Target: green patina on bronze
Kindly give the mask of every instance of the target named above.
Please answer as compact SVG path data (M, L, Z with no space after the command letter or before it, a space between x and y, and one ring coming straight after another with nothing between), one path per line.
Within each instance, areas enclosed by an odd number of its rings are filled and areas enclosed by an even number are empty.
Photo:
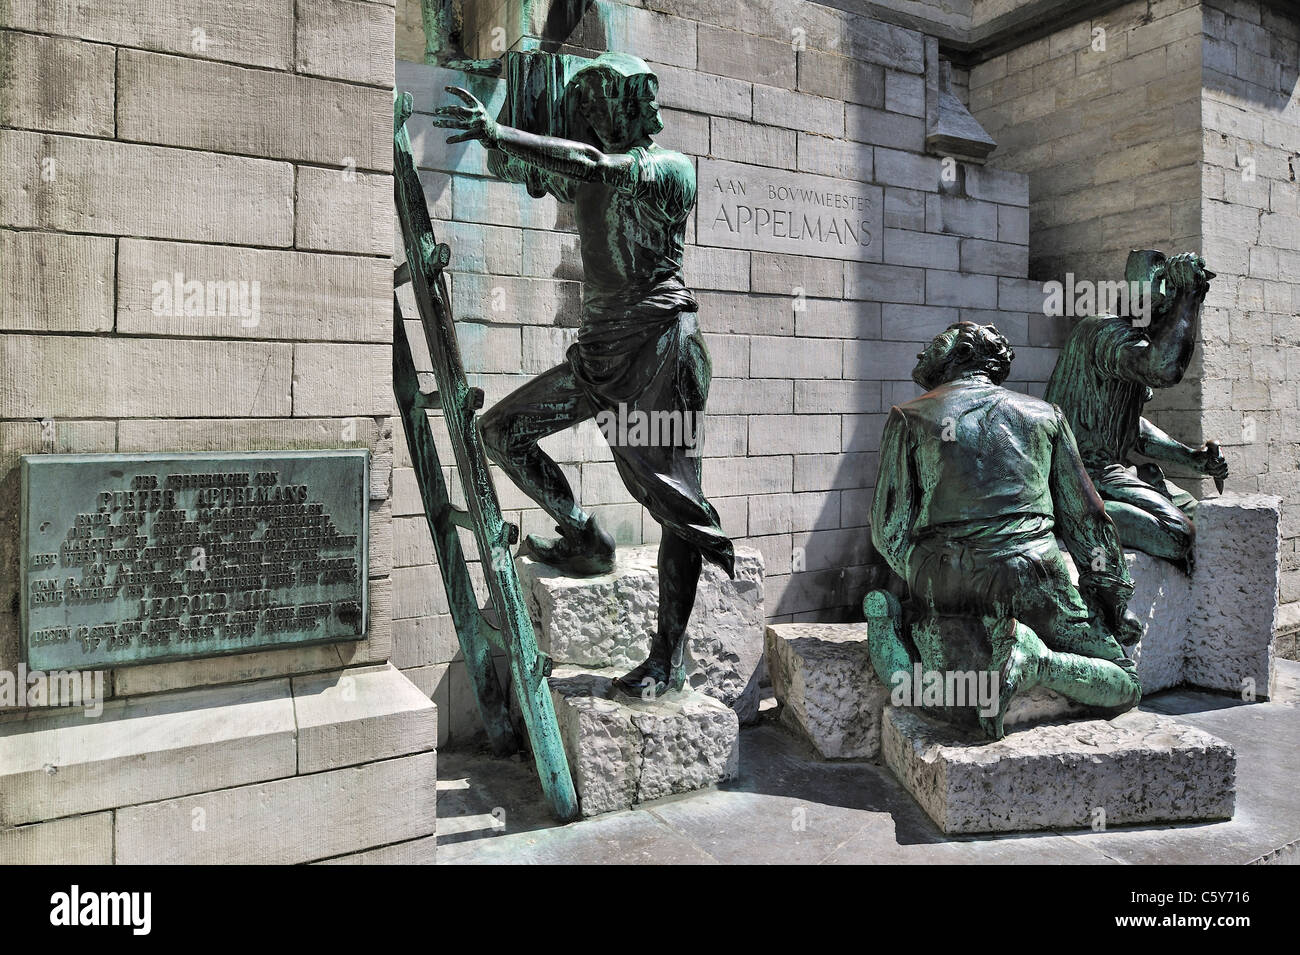
M905 604L889 591L872 591L864 601L873 666L887 686L912 677L917 669L938 675L996 673L997 703L984 714L949 691L932 711L947 719L979 725L989 737L1001 738L1006 711L1015 695L1040 684L1087 705L1114 712L1134 706L1141 695L1135 669L1120 645L1137 640L1142 626L1126 609L1132 590L1116 531L1086 474L1068 421L1052 404L1001 387L1015 353L995 328L966 322L950 326L919 355L913 377L928 393L892 409L884 430L871 518L872 541L901 581ZM1055 539L1062 536L1080 572L1076 589Z
M495 751L504 754L518 749L504 697L491 660L493 646L507 651L514 691L526 726L541 784L557 818L568 821L578 815L577 801L548 686L550 659L540 652L509 548L519 532L503 519L474 414L483 404L483 391L468 386L460 356L443 270L452 258L449 247L436 241L405 127L412 110L410 94L395 95L394 112L395 193L407 262L398 272L397 283L411 282L433 367L437 390L422 389L396 296L393 359L394 389L450 608L482 718ZM452 507L426 411L441 408L467 504L464 511ZM457 527L473 532L490 598L490 619L481 612L460 544Z
M1061 352L1046 390L1046 399L1060 407L1075 432L1085 466L1125 545L1169 560L1190 571L1193 559L1195 498L1165 478L1160 463L1212 477L1220 491L1229 470L1214 440L1196 450L1175 440L1141 415L1156 389L1178 385L1189 367L1199 334L1201 309L1213 275L1195 252L1168 257L1152 250L1131 252L1126 267L1126 280L1150 291L1149 326L1142 327L1125 318L1112 315L1087 317L1079 322ZM1135 453L1152 460L1134 467L1130 457Z
M696 318L697 305L682 276L685 227L696 198L695 168L686 156L653 143L651 137L663 128L655 99L659 81L642 60L626 54L608 52L590 61L538 52L506 55L507 101L497 121L470 92L449 88L464 104L437 108L435 125L464 131L447 142L479 141L489 150L488 167L501 178L526 185L532 196L550 195L573 206L584 266L583 307L578 338L561 363L505 398L483 417L483 433L491 458L556 521L560 537L548 541L530 536L521 551L575 576L607 573L614 565L614 542L578 504L562 470L539 446L539 440L594 417L606 436L625 486L663 528L659 552L659 611L649 659L618 681L627 692L656 696L685 684L684 639L704 557L734 573L734 551L701 487L701 427L712 369Z

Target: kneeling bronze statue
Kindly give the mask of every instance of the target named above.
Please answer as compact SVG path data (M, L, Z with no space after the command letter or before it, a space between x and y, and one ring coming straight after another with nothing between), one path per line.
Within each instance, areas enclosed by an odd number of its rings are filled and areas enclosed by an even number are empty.
M1136 705L1142 692L1135 668L1121 646L1138 640L1142 624L1126 609L1132 588L1115 528L1082 463L1069 423L1055 405L1002 387L1015 352L994 326L962 322L948 327L920 355L912 376L928 393L892 409L884 430L871 522L873 544L908 588L906 608L889 591L872 591L865 600L872 665L888 686L910 678L918 665L928 674L996 672L996 696L991 706L978 709L948 693L933 711L939 717L978 725L991 738L1002 738L1007 708L1016 694L1041 685L1112 715ZM1076 589L1055 538L1061 534L1080 572Z

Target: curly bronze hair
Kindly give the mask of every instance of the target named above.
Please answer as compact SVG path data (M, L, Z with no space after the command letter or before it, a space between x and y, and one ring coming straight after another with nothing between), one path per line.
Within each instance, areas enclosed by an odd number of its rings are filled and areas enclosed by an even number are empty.
M936 336L921 354L912 378L924 387L931 388L971 371L984 372L996 384L1002 384L1008 376L1014 352L1008 340L994 326L965 321L954 323Z

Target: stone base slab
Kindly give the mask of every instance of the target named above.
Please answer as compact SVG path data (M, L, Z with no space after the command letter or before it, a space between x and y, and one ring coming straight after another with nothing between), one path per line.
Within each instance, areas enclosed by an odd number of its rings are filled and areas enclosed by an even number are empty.
M628 671L646 660L657 619L658 593L657 546L619 547L614 570L609 574L586 578L569 577L526 556L516 559L520 579L537 631L539 648L550 655L557 666ZM763 654L763 560L758 550L736 548L735 579L731 580L716 566L705 560L687 632L687 658L689 685L735 709L742 723L757 721Z
M808 741L823 759L872 759L879 755L883 714L891 705L891 691L876 675L869 656L867 623L835 624L796 623L768 625L766 633L767 664L775 696L782 705L780 721ZM1045 688L1037 687L1014 698L1004 721L1008 727L1061 718L1081 711L1082 707Z
M587 817L622 809L664 796L705 788L734 777L739 769L739 722L735 711L704 693L689 688L651 701L634 698L616 689L612 681L622 670L584 671L558 667L550 678L552 698L583 815Z
M106 701L100 716L91 718L78 709L34 709L0 718L0 863L299 863L349 855L410 840L433 839L435 828L437 710L428 698L393 667L381 664L312 675Z
M949 834L1108 827L1130 824L1229 819L1234 811L1236 758L1231 746L1205 732L1164 716L1134 710L1113 719L1046 724L1009 733L1002 741L989 741L953 730L912 711L890 707L884 716L881 748L886 764L941 830Z

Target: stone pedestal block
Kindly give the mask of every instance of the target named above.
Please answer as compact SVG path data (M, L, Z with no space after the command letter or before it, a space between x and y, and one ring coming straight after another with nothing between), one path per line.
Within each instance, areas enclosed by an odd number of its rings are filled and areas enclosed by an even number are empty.
M1127 652L1135 662L1144 694L1149 694L1184 683L1184 650L1187 616L1193 600L1192 582L1187 575L1167 562L1141 552L1130 551L1124 554L1135 589L1128 608L1145 624L1141 641Z
M739 767L739 723L735 711L697 690L687 689L650 701L632 697L616 689L612 681L622 670L585 671L558 667L549 679L560 731L584 817L594 816L672 794L701 789L736 776Z
M1274 630L1278 616L1281 500L1271 496L1227 494L1200 502L1196 518L1195 570L1190 577L1168 562L1139 552L1125 552L1135 591L1128 607L1147 625L1140 643L1131 650L1145 694L1183 684L1240 694L1247 691L1260 699L1269 698L1274 678Z
M1249 692L1261 698L1271 696L1274 679L1274 631L1277 621L1281 569L1280 550L1281 499L1263 495L1227 495L1200 502L1197 512L1196 566L1191 582L1195 602L1188 616L1184 678L1188 684L1236 693Z
M891 706L891 688L880 682L869 659L867 623L833 624L798 623L767 626L766 635L767 665L776 699L782 704L781 722L808 740L821 757L829 759L872 759L879 754L883 712ZM1080 706L1045 688L1037 687L1014 698L1004 722L1008 727L1059 718L1082 710Z
M1114 719L1045 724L1011 733L995 743L953 730L912 711L891 707L885 714L881 750L888 767L941 829L948 834L1063 829L1231 818L1234 809L1236 756L1229 744L1169 717L1133 710Z
M876 676L869 657L867 623L849 624L796 623L771 625L765 630L768 668L775 695L782 705L781 722L805 737L823 758L871 759L879 753L882 710L889 705L890 690Z
M556 665L626 672L646 660L656 623L658 599L657 547L620 547L615 568L610 574L587 578L568 577L526 556L516 559L519 575L537 631L539 647L551 656ZM736 578L730 581L718 567L705 561L687 633L688 678L691 686L734 709L743 724L757 720L763 649L763 562L760 552L746 548L736 548Z

